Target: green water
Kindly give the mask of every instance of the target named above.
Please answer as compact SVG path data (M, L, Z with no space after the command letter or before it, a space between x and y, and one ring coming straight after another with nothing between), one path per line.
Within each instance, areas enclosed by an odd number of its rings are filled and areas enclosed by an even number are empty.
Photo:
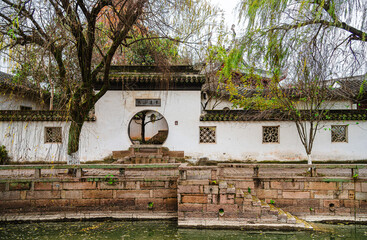
M181 229L179 229L174 221L105 221L101 222L91 221L87 222L51 222L11 224L5 223L0 224L0 239L55 239L60 240L65 239L69 240L90 239L154 239L158 240L169 239L187 239L191 240L202 239L222 239L226 240L243 239L322 239L367 239L367 225L330 225L322 224L318 225L325 231L321 232L311 232L295 231L291 232L271 231L264 231L222 230Z

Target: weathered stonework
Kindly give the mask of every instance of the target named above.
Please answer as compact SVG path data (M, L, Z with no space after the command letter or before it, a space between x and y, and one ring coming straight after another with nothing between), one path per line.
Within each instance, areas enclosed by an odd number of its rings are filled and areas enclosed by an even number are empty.
M144 218L178 218L178 225L186 227L228 227L255 228L267 226L290 228L304 228L310 227L297 217L312 221L329 220L367 221L367 171L364 171L364 165L314 165L311 173L308 165L274 165L223 164L213 167L197 167L174 164L158 164L154 165L82 165L84 174L80 177L67 176L64 169L73 167L68 165L42 166L0 166L0 204L1 220L22 219L18 216L26 216L31 212L36 214L40 212L50 215L54 212L98 212L88 216L96 216L100 213L118 218L124 216ZM333 175L318 174L332 168ZM358 178L353 176L358 169ZM341 176L335 177L336 172ZM54 172L50 174L51 167Z

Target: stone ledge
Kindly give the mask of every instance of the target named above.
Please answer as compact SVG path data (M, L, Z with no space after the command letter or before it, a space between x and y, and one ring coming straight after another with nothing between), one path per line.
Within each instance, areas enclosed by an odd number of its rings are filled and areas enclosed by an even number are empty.
M127 220L131 219L140 220L163 220L170 219L177 220L177 212L168 213L160 212L132 212L127 212L105 211L101 212L89 211L84 211L82 212L59 212L41 213L43 212L24 214L19 214L15 213L13 214L4 214L0 216L0 222L26 221L47 221L70 220L82 220L105 219L116 219Z
M231 229L262 230L313 230L313 228L308 228L303 224L298 223L294 224L278 224L280 223L273 224L269 223L265 224L257 223L246 223L243 221L218 220L213 220L198 219L194 220L187 220L183 221L178 219L178 226L184 228L206 228L221 229L225 229L229 228Z

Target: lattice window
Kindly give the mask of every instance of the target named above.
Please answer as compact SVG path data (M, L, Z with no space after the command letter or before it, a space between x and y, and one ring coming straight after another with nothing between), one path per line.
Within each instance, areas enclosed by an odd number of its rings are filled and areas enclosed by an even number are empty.
M279 126L263 126L263 143L279 143Z
M45 127L45 143L61 143L62 141L62 128L60 127Z
M332 125L331 128L331 142L347 142L347 126L345 125Z
M200 127L200 143L216 143L216 127Z

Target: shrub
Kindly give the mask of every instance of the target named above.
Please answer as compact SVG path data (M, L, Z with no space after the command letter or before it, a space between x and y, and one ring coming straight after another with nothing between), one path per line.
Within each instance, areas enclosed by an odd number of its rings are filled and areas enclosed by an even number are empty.
M8 156L8 151L7 151L5 146L3 145L1 145L0 148L0 164L3 165L8 164L10 159L9 154Z

